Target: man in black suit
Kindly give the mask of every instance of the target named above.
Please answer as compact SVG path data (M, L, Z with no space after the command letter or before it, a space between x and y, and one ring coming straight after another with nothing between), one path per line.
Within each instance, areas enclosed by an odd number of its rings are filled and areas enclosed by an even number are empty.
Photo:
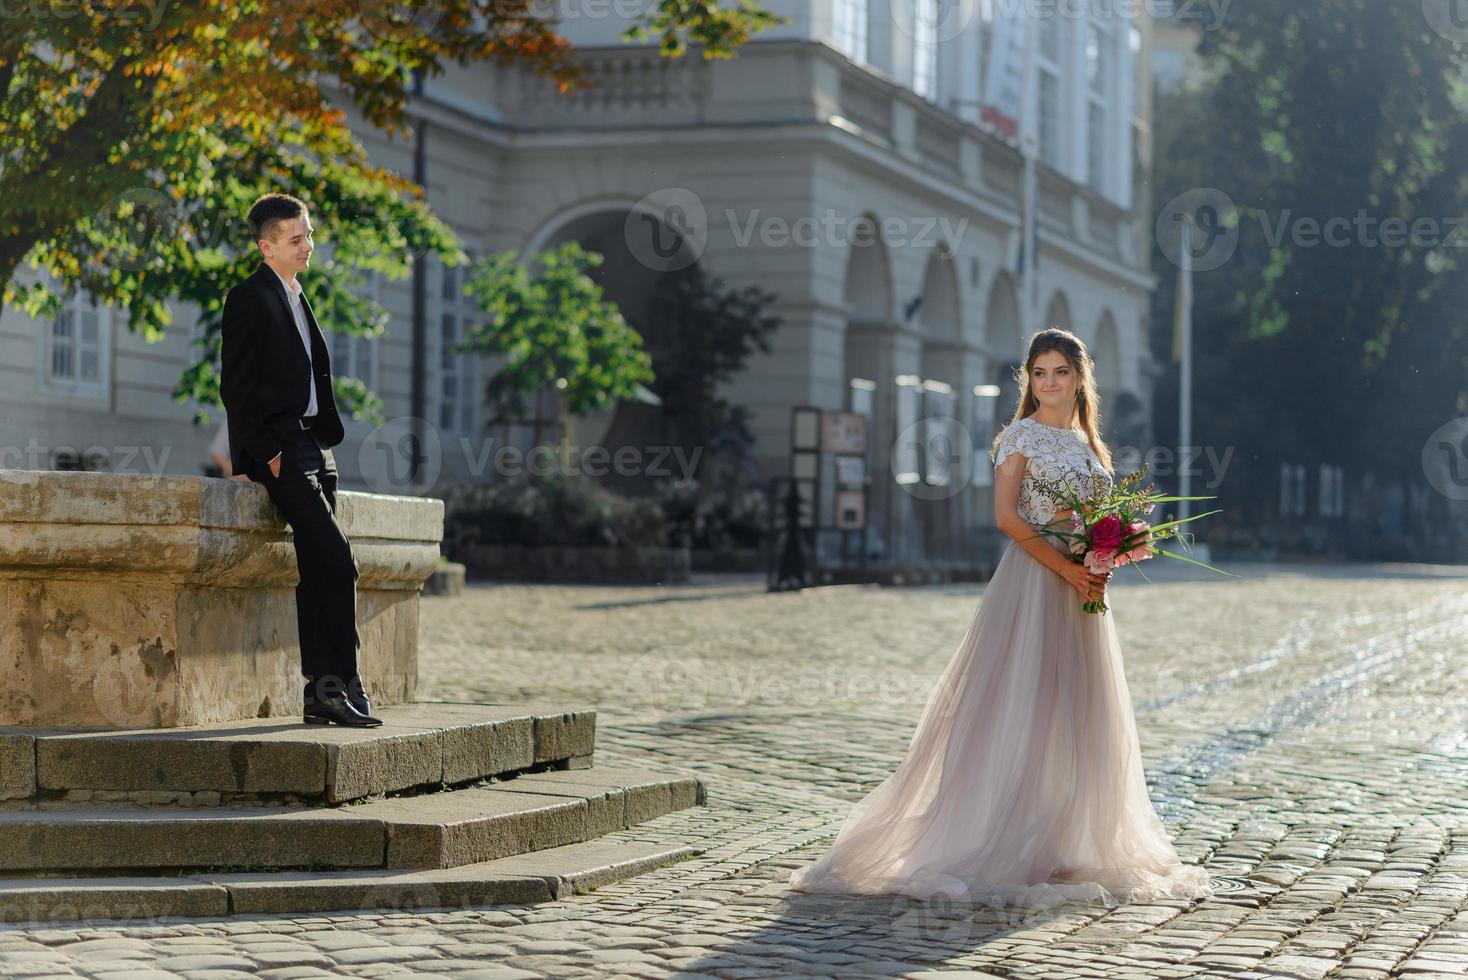
M337 473L330 447L342 443L345 431L335 405L328 349L297 277L310 263L313 231L305 203L287 194L267 194L252 206L247 221L264 263L228 293L223 309L221 397L226 407L232 469L263 485L292 530L300 580L296 590L306 721L368 727L382 724L370 714L370 704L357 669L356 586L358 571L350 543L335 516Z

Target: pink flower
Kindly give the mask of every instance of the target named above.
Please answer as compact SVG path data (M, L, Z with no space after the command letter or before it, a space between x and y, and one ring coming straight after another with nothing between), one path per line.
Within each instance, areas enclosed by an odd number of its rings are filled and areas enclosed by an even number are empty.
M1155 552L1148 546L1151 542L1150 525L1143 521L1137 520L1127 525L1126 538L1145 532L1145 536L1128 550L1117 557L1116 564L1119 566L1152 557Z
M1124 530L1120 518L1113 514L1104 517L1092 527L1092 545L1095 550L1101 552L1115 552L1119 547L1124 536Z
M1100 551L1094 550L1086 554L1084 561L1085 566L1095 574L1101 575L1110 573L1117 566L1115 550Z
M1118 567L1133 562L1152 557L1154 553L1150 548L1144 546L1140 546L1136 548L1117 556L1116 563Z

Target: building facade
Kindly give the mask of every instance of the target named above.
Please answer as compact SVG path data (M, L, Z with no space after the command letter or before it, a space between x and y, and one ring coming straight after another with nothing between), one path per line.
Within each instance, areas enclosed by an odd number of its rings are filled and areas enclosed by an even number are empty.
M657 280L693 263L731 286L754 284L773 293L782 328L724 394L750 411L761 477L789 475L792 409L857 410L869 417L868 555L890 562L959 560L993 522L989 439L1014 410L1013 374L1031 331L1056 324L1079 333L1097 361L1107 436L1114 446L1147 444L1155 366L1147 351L1149 260L1149 24L1080 4L918 0L777 0L766 4L792 21L752 41L732 61L670 60L618 40L628 25L617 4L560 0L560 30L578 49L594 87L566 95L517 67L482 63L427 81L412 105L429 203L477 254L512 248L526 255L572 239L607 256L599 281L634 326L650 331L680 328L657 322ZM0 466L56 466L60 448L102 447L83 466L198 473L213 433L190 425L193 407L169 399L179 374L192 361L193 311L182 308L163 342L150 345L127 330L120 314L76 300L56 324L35 323L8 309L0 323L0 442L10 453ZM455 270L428 263L426 293L427 384L422 412L437 441L437 479L492 479L486 451L500 441L554 440L553 432L489 427L478 395L493 363L445 353L475 317ZM393 320L387 333L372 340L333 339L334 370L362 378L384 398L389 419L411 414L412 285L405 281L373 284ZM576 422L577 444L645 445L647 406L629 404ZM367 424L352 423L337 456L344 487L368 485ZM416 146L354 122L374 161L413 175ZM941 428L951 466L935 481L933 433Z

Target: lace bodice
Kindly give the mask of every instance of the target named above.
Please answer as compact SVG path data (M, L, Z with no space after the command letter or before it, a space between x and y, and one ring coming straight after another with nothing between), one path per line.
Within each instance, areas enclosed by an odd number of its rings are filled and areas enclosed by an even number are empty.
M1111 489L1113 481L1090 446L1085 433L1079 428L1059 429L1026 417L1008 425L1002 433L995 457L996 469L1011 453L1020 452L1028 461L1021 483L1018 505L1019 516L1033 527L1040 527L1053 519L1056 511L1067 506L1064 501L1055 501L1034 484L1035 476L1045 481L1062 483L1071 491L1084 497L1092 494L1092 474L1101 475L1106 492Z

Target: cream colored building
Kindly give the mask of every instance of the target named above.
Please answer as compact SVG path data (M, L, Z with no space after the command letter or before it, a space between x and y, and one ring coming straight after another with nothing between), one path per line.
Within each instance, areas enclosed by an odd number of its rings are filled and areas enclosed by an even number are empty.
M1093 350L1113 444L1145 445L1154 366L1146 350L1150 240L1143 186L1148 172L1149 22L1089 14L1088 5L1015 0L766 0L794 21L754 40L733 61L669 60L618 40L642 1L556 0L562 31L579 49L597 88L566 96L519 69L480 64L428 82L414 103L429 201L476 252L537 250L573 238L607 255L601 282L636 327L669 332L651 299L658 278L691 261L734 286L753 283L775 293L783 327L727 395L752 410L761 476L787 474L792 407L867 408L872 418L869 552L880 560L962 559L993 521L986 450L994 424L1014 411L1011 373L1030 331L1050 324L1073 328ZM92 466L197 473L213 433L190 426L192 408L168 397L191 354L192 311L182 309L165 342L147 345L110 313L77 303L62 324L37 324L7 310L0 330L0 466L53 466L56 447L101 447ZM492 477L484 429L476 394L492 365L440 355L474 312L450 272L428 262L425 290L426 382L422 413L439 445L431 467L445 477ZM982 121L992 34L1008 12L1032 20L1031 86L1038 205L1034 275L1022 276L1024 155ZM412 286L406 281L377 286L393 318L389 334L370 342L336 338L336 372L361 376L384 397L389 419L412 414ZM948 433L979 445L942 486L931 486L935 468L910 438L926 415L953 416ZM630 405L577 424L577 442L637 446L649 407ZM378 485L363 472L369 427L357 422L336 454L345 486ZM415 147L360 127L374 160L412 175Z

